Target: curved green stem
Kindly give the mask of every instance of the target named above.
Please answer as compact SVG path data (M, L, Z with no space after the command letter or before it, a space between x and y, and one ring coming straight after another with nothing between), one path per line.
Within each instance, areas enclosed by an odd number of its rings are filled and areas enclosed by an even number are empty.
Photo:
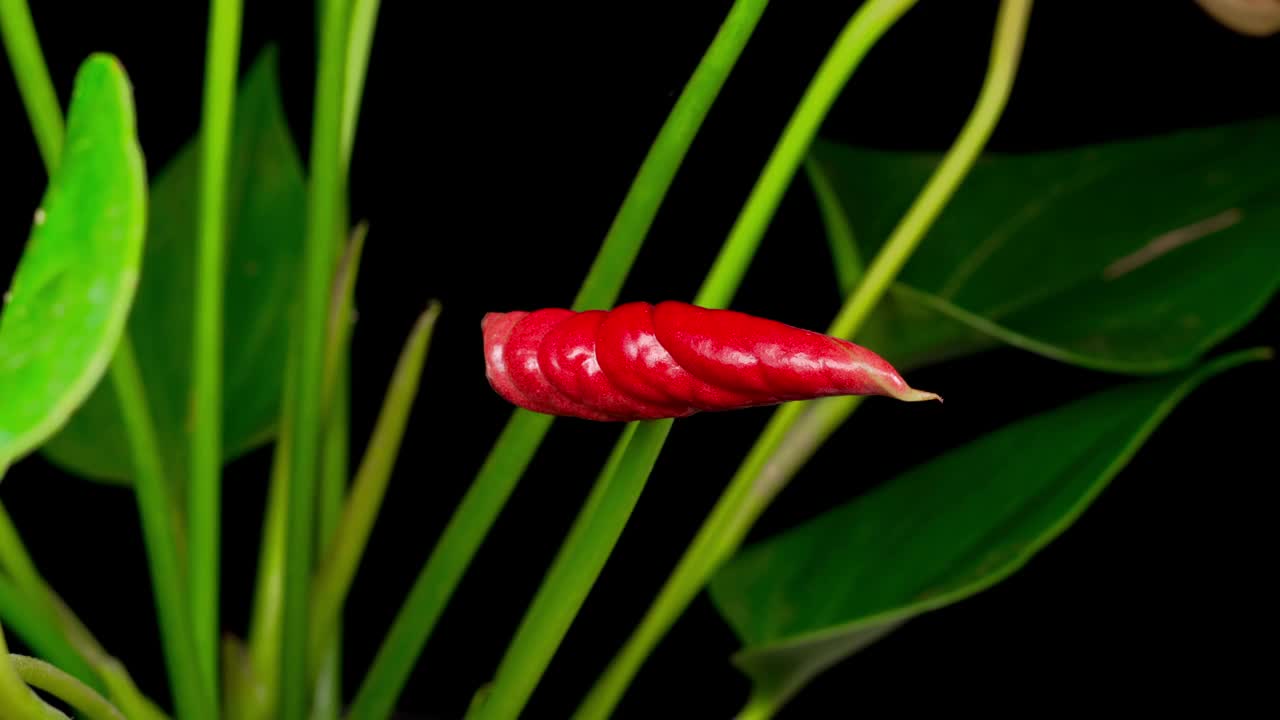
M124 714L94 690L73 677L50 664L37 659L11 653L9 657L15 671L21 679L29 685L49 693L83 713L90 720L125 720Z
M553 422L553 417L519 409L514 412L415 581L348 712L355 719L387 717L449 598ZM653 220L693 140L762 13L767 0L736 0L731 12L676 103L645 158L573 304L576 310L610 307L614 303Z
M28 687L12 664L2 628L0 628L0 716L8 720L66 720L64 715L46 704Z
M128 709L131 717L143 720L157 720L165 715L139 691L124 667L106 652L88 630L38 574L8 517L5 513L2 519L4 564L20 586L9 595L11 599L22 593L26 602L48 616L59 635L57 645L50 644L49 657L67 656L61 663L96 688L99 677L116 701ZM63 117L27 6L23 0L0 0L0 30L10 57L48 174L52 175L60 156L64 131ZM139 436L150 436L154 451L155 430L145 406L145 396L138 394L129 400L144 411L133 418ZM117 354L126 354L129 362L134 363L131 341L125 337ZM92 666L98 677L86 672L83 662ZM68 654L61 643L69 643L75 655ZM120 393L131 390L116 383ZM141 393L140 382L131 392ZM170 531L182 530L169 523ZM5 468L0 457L0 476ZM180 572L181 566L178 562L174 572ZM153 465L159 469L157 456Z
M212 0L207 43L202 124L200 135L200 167L192 353L192 415L190 469L190 491L188 495L190 600L196 654L206 686L216 687L219 643L219 593L222 439L223 290L226 236L227 177L240 41L241 7L240 0Z
M73 671L78 677L86 682L97 680L91 668L76 652L49 616L48 609L30 599L22 589L0 574L0 620L12 627L32 650Z
M213 720L213 688L205 684L196 656L189 612L190 608L184 596L184 574L174 538L175 532L168 487L142 380L130 338L125 334L110 366L109 375L119 403L134 465L134 483L150 567L166 662L179 717L197 720Z
M64 121L59 101L46 65L30 12L25 0L0 0L0 32L23 99L44 165L50 174L58 165L64 137Z
M606 718L649 653L725 559L735 551L757 517L814 448L790 445L793 438L822 438L832 430L832 417L821 416L815 421L798 426L808 403L789 403L775 413L640 624L579 709L578 718ZM1004 0L1000 9L989 72L971 118L931 180L863 276L859 286L833 324L831 334L851 336L887 288L969 168L990 135L1010 93L1031 7L1031 0ZM819 406L847 408L849 414L862 401L855 396L830 399ZM805 436L792 433L795 427L805 431Z

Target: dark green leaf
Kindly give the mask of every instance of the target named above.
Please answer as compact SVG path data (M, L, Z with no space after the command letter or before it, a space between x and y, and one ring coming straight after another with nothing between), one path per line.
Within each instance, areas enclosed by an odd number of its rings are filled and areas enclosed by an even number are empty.
M70 103L64 151L35 218L33 232L0 311L0 468L40 446L62 426L100 380L121 337L137 289L146 218L147 190L145 167L136 136L132 92L128 79L116 58L96 53L84 62L77 73Z
M1186 373L1121 386L1013 424L915 468L859 498L780 535L746 549L723 567L709 587L712 598L746 646L734 661L753 679L757 696L777 708L814 676L919 614L951 604L979 592L1013 573L1073 522L1131 458L1178 402L1208 378L1238 365L1271 356L1260 349L1223 356Z
M281 105L274 52L267 52L250 69L238 94L229 181L228 239L225 295L224 410L224 456L229 460L270 439L278 418L289 322L304 237L305 181ZM193 142L185 147L154 181L146 256L138 296L129 323L168 470L175 477L185 477L186 466L198 167L197 145ZM126 481L132 468L114 395L105 387L93 396L45 450L54 461L80 474L103 480Z
M1158 137L1050 152L1013 155L988 154L978 162L899 277L899 282L858 337L900 367L910 368L987 348L999 340L1081 366L1116 372L1157 373L1187 367L1219 341L1249 322L1280 287L1280 164L1274 161L1280 142L1280 117L1180 132ZM844 217L864 256L872 257L936 166L936 155L861 150L819 142L812 163L814 178L834 189L839 208L823 204L824 217Z

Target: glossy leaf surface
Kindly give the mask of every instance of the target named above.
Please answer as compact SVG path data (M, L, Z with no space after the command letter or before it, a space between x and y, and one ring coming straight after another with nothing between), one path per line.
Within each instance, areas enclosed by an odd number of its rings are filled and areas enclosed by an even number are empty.
M61 427L99 382L121 337L137 289L146 219L147 189L145 167L136 135L132 90L125 71L114 57L97 53L84 61L77 74L70 103L64 149L39 209L35 213L33 231L0 311L0 468L36 449Z
M714 602L746 646L734 662L753 679L757 694L778 706L824 669L867 646L912 617L960 601L1006 578L1067 528L1117 474L1182 398L1213 376L1241 364L1269 357L1269 351L1247 351L1221 357L1185 373L1120 386L1004 427L915 468L848 503L777 536L743 550L721 569L709 587Z
M293 306L304 233L305 181L296 150L290 138L277 83L275 55L270 51L258 59L245 78L237 100L228 191L229 207L225 299L224 458L231 459L269 440L278 420L291 310ZM129 324L169 474L185 478L191 363L191 337L198 168L197 145L193 142L184 147L153 183L147 250L136 303ZM119 410L110 388L100 388L45 450L55 462L90 478L120 482L129 478L130 461Z
M1150 138L1030 154L988 154L978 162L857 339L904 370L1008 343L1080 366L1125 373L1158 373L1187 367L1212 346L1249 322L1280 288L1280 168L1273 149L1280 145L1280 117L1185 131ZM814 148L810 171L829 228L845 238L851 233L862 256L871 258L936 166L937 155L872 151L819 142Z

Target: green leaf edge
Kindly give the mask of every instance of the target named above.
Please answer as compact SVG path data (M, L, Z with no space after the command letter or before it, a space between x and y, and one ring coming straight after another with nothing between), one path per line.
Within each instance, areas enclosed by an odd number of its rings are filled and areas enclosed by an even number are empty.
M1136 454L1154 431L1188 395L1208 380L1226 371L1248 363L1274 359L1276 351L1268 346L1235 352L1212 359L1190 373L1167 397L1133 435L1129 442L1077 503L1054 524L1007 562L982 578L954 590L906 606L842 624L793 636L788 639L742 649L731 657L732 662L742 670L754 656L772 653L861 631L874 631L880 626L897 625L923 614L960 602L994 586L1022 568L1042 549L1047 546L1075 522ZM708 592L718 611L724 616L725 611L715 592ZM850 653L840 655L841 660L857 652L860 647Z
M889 293L899 300L915 303L939 313L980 333L1008 345L1063 363L1096 371L1137 376L1152 376L1189 368L1213 348L1246 325L1267 306L1280 284L1279 274L1269 294L1242 310L1240 314L1182 354L1165 362L1130 363L1109 361L1065 349L1012 329L979 313L969 311L930 292L899 281L890 286ZM816 146L823 145L839 149L845 145L833 141L819 140L806 158L806 166L833 259L833 269L838 283L843 284L845 277L850 271L840 266L840 259L846 254L836 248L852 241L852 222L844 206L830 187L830 173ZM939 346L935 359L925 361L916 367L927 367L985 351L991 348L968 346L958 349ZM902 157L915 157L921 153L902 152ZM854 245L853 252L858 253L861 249Z
M292 155L302 176L304 186L307 178L296 140L290 131L285 112L279 65L279 46L269 42L248 65L246 73L238 78L236 102L238 108L244 99L241 94L255 72L269 73L274 91L273 95L285 132L288 153ZM71 453L46 451L43 457L54 466L82 480L111 487L133 488L132 475L124 476L102 471L78 460L70 460ZM244 436L241 442L224 447L221 463L224 467L276 441L281 421L278 416L256 433ZM177 160L186 152L198 153L198 130L175 151L151 181L163 182ZM93 392L92 388L53 434L44 440L41 444L56 436L75 415L80 406ZM144 205L143 216L148 223L150 209ZM143 243L150 229L144 223ZM139 282L135 277L134 286L135 294ZM125 319L125 329L129 328L129 320ZM145 261L145 247L140 256Z
M75 101L93 73L104 73L115 86L115 95L121 99L122 128L125 132L125 153L128 163L127 169L135 180L131 209L137 222L128 239L134 243L140 257L133 268L122 271L122 293L117 299L117 306L107 319L105 336L109 343L95 355L57 403L48 412L44 421L13 437L8 451L0 453L0 468L4 468L35 450L63 427L104 376L114 354L115 348L124 333L139 281L142 245L145 239L147 212L147 186L145 162L138 139L132 87L121 62L111 53L96 52L89 55L77 72L69 107L68 130L74 126L72 119L77 113L78 107Z

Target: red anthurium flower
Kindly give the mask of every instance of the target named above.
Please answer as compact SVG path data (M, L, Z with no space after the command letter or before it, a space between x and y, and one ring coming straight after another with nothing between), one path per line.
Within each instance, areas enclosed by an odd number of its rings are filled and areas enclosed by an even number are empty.
M606 311L575 312L561 308L486 314L482 323L487 378L495 391L511 403L536 412L601 421L626 421L684 417L702 411L724 411L839 395L882 395L905 401L942 400L936 394L912 389L890 364L876 354L846 340L730 310L708 309L673 300L653 305L637 301Z

